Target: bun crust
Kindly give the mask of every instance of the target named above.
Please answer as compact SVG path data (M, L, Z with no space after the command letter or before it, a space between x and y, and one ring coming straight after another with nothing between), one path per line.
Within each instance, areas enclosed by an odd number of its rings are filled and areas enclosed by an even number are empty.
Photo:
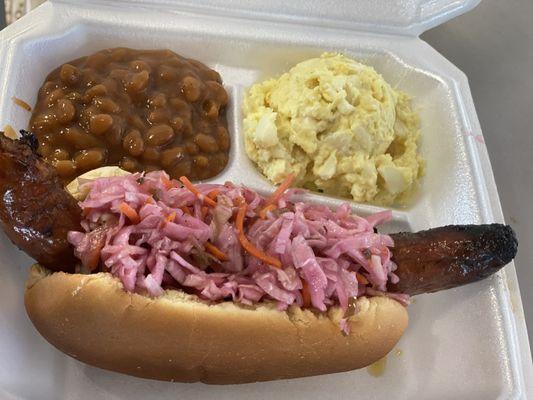
M231 302L209 305L195 297L176 290L168 290L162 297L155 299L124 291L121 283L109 274L102 273L91 275L52 273L38 265L31 268L25 291L25 304L28 315L37 329L52 345L72 357L94 366L139 377L170 381L193 382L199 381L211 384L231 384L291 378L346 371L367 366L387 354L402 336L408 322L407 309L395 301L385 297L359 298L356 303L359 310L349 321L351 333L344 337L338 325L343 312L337 308L330 309L327 314L320 314L294 307L286 312L277 311L272 304L264 304L253 307L242 307Z

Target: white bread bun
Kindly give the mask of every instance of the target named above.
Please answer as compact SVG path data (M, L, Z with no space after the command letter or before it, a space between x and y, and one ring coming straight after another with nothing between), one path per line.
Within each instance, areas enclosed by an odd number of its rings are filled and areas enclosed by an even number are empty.
M356 301L357 313L348 320L352 332L347 336L343 335L338 324L343 312L336 307L330 309L327 314L316 313L293 306L286 312L279 311L271 304L243 307L230 302L208 305L195 296L169 289L163 296L156 299L124 291L121 282L109 274L102 273L91 275L52 273L35 264L30 271L25 294L26 311L37 330L54 346L65 353L90 365L139 377L170 381L193 382L199 381L212 384L233 384L308 376L352 370L369 365L387 354L402 336L408 322L407 309L395 301L384 297L360 298Z
M359 298L356 302L357 313L349 319L350 333L347 337L341 332L340 323L343 313L339 307L333 307L326 313L318 313L293 306L286 312L278 311L272 302L245 308L230 301L211 305L196 297L177 290L167 290L164 295L155 299L138 294L126 292L119 280L106 272L92 275L53 273L36 264L30 271L25 294L25 305L29 317L42 336L58 349L71 356L90 365L139 377L171 381L228 384L301 377L352 370L369 365L387 354L401 337L408 323L407 310L400 303L385 297ZM103 176L114 176L128 174L117 167L106 167L86 173L78 178L66 188L80 201L88 194L79 189L80 183Z
M66 186L66 189L76 200L81 201L85 199L89 192L89 188L81 188L80 186L92 180L103 177L124 176L131 173L116 166L105 166L87 172L81 175L76 178Z

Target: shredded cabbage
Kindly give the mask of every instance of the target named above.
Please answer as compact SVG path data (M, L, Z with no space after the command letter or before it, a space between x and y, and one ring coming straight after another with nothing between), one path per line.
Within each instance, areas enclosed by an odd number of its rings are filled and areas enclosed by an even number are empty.
M336 304L347 310L349 299L364 295L388 295L406 304L408 298L403 295L386 293L387 281L398 282L390 249L394 244L390 236L374 232L374 226L392 219L390 210L364 218L353 213L348 203L334 210L324 206L290 201L297 190L289 189L277 201L275 209L267 212L264 220L257 216L267 200L248 188L230 184L197 184L200 195L195 195L177 181L170 181L164 171L124 176L100 178L84 184L90 193L80 204L84 213L83 232L70 232L68 238L82 264L91 270L95 270L95 256L100 270L108 271L121 280L126 290L147 293L152 296L160 296L164 289L180 288L209 301L231 300L248 305L263 301L275 301L281 311L293 304L304 306L303 287L307 283L312 307L322 311ZM271 266L243 249L235 223L235 216L242 201L248 204L243 233L255 248L281 261L282 269ZM120 210L123 202L137 212L140 221L134 224ZM217 190L216 207L207 207L202 199ZM207 243L217 248L226 258L221 260L205 248Z

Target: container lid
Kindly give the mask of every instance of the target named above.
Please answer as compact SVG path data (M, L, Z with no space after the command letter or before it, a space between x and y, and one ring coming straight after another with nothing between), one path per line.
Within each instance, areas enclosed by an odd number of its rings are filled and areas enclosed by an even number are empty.
M415 36L456 16L465 13L478 5L481 0L304 0L298 1L274 0L123 0L112 2L117 7L145 6L149 4L151 8L169 9L185 11L234 16L264 20L281 21L311 25L360 30L378 33L390 33L404 35ZM80 5L79 0L54 0L54 2L70 3ZM89 0L82 3L101 3L101 0Z

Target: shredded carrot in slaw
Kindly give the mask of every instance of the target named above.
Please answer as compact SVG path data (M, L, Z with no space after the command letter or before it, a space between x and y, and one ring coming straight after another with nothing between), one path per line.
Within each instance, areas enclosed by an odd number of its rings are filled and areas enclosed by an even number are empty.
M280 198L285 191L291 186L294 180L295 176L292 172L286 176L286 177L282 183L278 187L274 193L268 198L266 199L264 208L259 212L260 216L264 214L266 219L266 213L276 208L277 208L277 203ZM273 205L274 207L267 210L267 208ZM260 218L264 219L263 217Z
M259 217L262 219L266 219L268 212L275 210L277 208L276 205L272 204L270 204L259 211Z
M167 216L166 219L167 222L173 222L175 220L176 216L176 212L173 212Z
M133 224L137 224L140 222L140 218L136 210L131 207L131 206L124 202L123 202L118 207L121 213L125 215L130 221Z
M188 214L186 215L192 216L192 212L190 208L186 206L183 206L178 208L182 211L183 211L184 214Z
M174 186L171 180L164 175L162 175L160 179L161 179L161 181L167 190L173 187Z
M303 287L301 291L302 296L303 300L303 307L307 308L311 307L312 304L310 290L307 281L303 280L302 281Z
M217 189L215 189L211 191L207 194L207 197L215 201L216 201L218 194L219 196L220 191Z
M213 207L215 207L217 203L212 199L209 197L202 195L202 194L190 181L187 177L183 176L182 175L179 179L182 184L190 191L194 194L205 203Z
M362 284L365 285L367 285L369 282L365 276L360 273L357 272L356 275L357 281Z
M205 246L206 251L221 261L227 261L229 260L228 256L214 245L211 243L207 242L206 241Z
M235 206L239 207L245 203L245 199L243 197L239 196L240 197L236 197L233 202L234 206Z
M236 218L236 226L238 233L238 237L240 242L242 246L248 253L266 263L277 268L281 268L282 264L280 260L276 258L269 255L263 251L255 247L246 237L244 231L244 220L247 209L247 204L245 203L239 207L238 212Z
M268 198L267 199L265 204L268 205L277 203L277 202L283 193L291 186L295 176L292 172L286 176L286 177L283 182L279 185L275 192Z

